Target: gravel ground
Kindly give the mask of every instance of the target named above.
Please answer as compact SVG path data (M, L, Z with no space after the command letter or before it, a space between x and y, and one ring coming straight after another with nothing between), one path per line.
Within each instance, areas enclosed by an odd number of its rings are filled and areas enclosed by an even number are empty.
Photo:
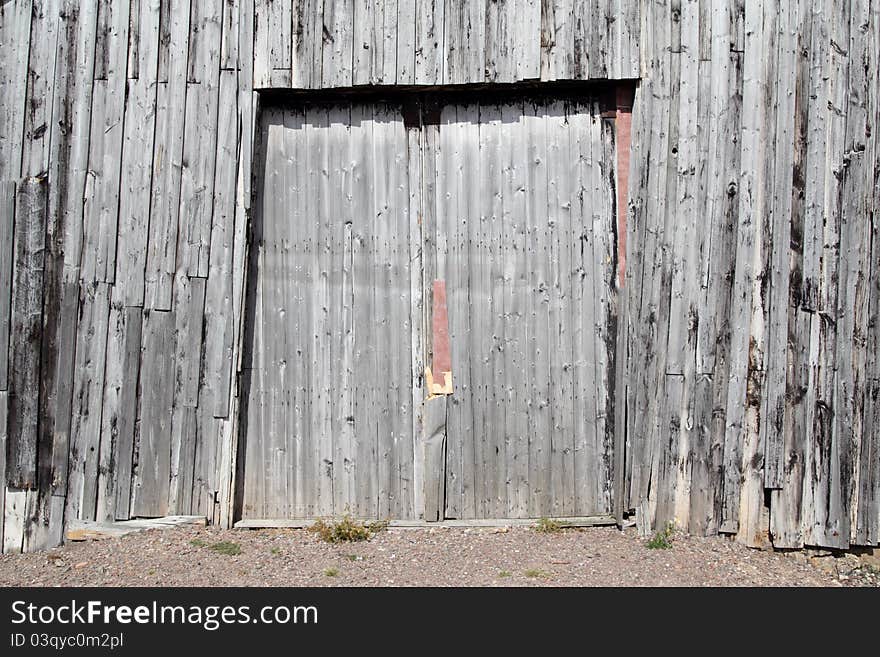
M473 529L392 529L381 532L365 543L326 544L315 533L302 530L221 530L213 528L184 527L142 532L115 539L74 543L47 552L0 556L0 586L202 586L221 585L248 586L802 586L878 585L877 573L861 567L851 558L811 558L802 552L786 554L752 550L723 537L705 538L675 535L670 549L649 549L633 528L621 533L613 528L570 529L546 535L527 528ZM240 554L224 554L213 547L224 541L233 553L240 548Z

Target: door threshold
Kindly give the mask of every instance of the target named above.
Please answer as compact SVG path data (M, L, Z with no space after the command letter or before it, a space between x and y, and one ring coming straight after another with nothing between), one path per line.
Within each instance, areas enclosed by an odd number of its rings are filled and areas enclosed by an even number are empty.
M392 520L388 522L388 528L404 529L447 528L514 527L532 526L537 522L538 518L518 518L514 519L450 519L434 522L429 522L421 520ZM314 524L315 519L243 519L233 524L236 529L297 528L308 528ZM614 515L604 515L602 516L576 517L561 517L552 519L567 527L613 526L617 524ZM363 519L364 522L375 522L375 519Z

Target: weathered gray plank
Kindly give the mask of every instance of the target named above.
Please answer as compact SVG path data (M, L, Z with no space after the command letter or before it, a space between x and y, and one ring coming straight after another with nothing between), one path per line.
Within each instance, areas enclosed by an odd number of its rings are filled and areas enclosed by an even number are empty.
M526 143L526 240L526 259L523 264L527 270L526 310L528 401L528 476L529 488L528 513L530 517L551 516L550 505L552 466L549 366L549 287L547 279L548 255L548 186L555 183L548 180L546 147L547 115L552 109L543 104L527 103L523 119L525 123L521 139Z
M219 418L228 418L233 364L232 360L234 332L233 301L232 295L233 279L233 261L237 254L233 240L235 225L235 203L236 199L238 134L237 118L238 110L236 72L224 70L221 74L219 96L220 118L218 130L211 236L210 259L205 304L205 349L204 372L205 385L213 391L213 415Z
M28 494L28 490L6 487L5 492L3 547L3 553L21 553L24 546L25 524L26 513L25 508Z
M98 473L101 426L110 302L110 286L105 283L81 285L79 306L71 413L68 488L66 515L70 518L95 519L98 490Z
M203 358L203 325L205 312L206 278L188 278L188 296L185 304L182 298L178 299L178 315L187 317L185 327L179 328L177 334L180 348L177 361L182 374L180 403L186 407L194 408L198 406L199 400L199 389Z
M0 551L5 551L4 544L5 508L6 500L6 459L8 439L8 392L4 391L0 391Z
M175 312L144 311L141 357L137 441L137 460L134 467L131 515L135 517L155 517L167 515L169 497L172 417L172 407L174 388L174 356L176 352L175 328Z
M54 66L60 21L60 0L32 0L31 4L31 14L29 24L31 46L27 51L27 84L19 87L24 105L24 131L21 147L21 176L44 177L49 171L50 146L52 131L47 128L52 119L52 100L54 96L55 73ZM18 26L27 29L26 17L20 15L19 20L24 21Z
M32 488L36 486L37 450L39 415L40 356L42 337L43 285L45 261L45 244L47 189L47 178L25 178L19 183L16 196L14 235L13 274L11 294L11 327L9 351L9 421L6 472L7 486L18 488Z
M209 271L213 204L218 134L223 127L219 121L219 69L217 62L220 44L221 0L212 0L194 4L191 20L186 95L185 124L187 128L183 144L179 216L183 234L181 261L186 273L192 277L207 277Z
M110 336L118 336L116 340L108 339L104 406L102 426L102 454L99 475L106 483L99 486L98 511L96 519L128 519L130 514L132 471L138 399L138 383L140 367L141 335L143 322L141 309L137 307L126 307L119 309L114 306L111 310ZM105 443L112 444L112 450L106 450Z
M129 50L129 80L127 91L122 156L122 164L118 227L119 234L125 236L118 244L115 284L125 292L122 303L132 306L143 305L145 297L145 272L149 239L153 160L156 144L156 112L159 48L159 1L140 2L137 10L131 12L132 19L137 18L136 30L133 22L130 44L138 46ZM163 186L163 194L172 191ZM150 158L150 165L146 166L145 158ZM133 75L135 62L137 75Z
M414 83L419 84L434 84L442 80L444 43L443 38L445 20L444 15L445 4L444 0L415 0L416 10L416 40L414 68Z
M355 342L354 361L355 409L354 415L357 445L356 466L357 499L356 512L365 517L375 517L377 513L377 489L376 444L377 436L376 407L373 397L372 382L375 376L375 354L376 344L372 335L372 328L375 324L375 306L372 290L375 278L373 265L373 211L353 217L352 232L352 264L354 288L353 293ZM352 127L355 150L353 157L353 207L373 208L370 190L374 187L373 177L375 172L370 145L373 128L373 114L371 108L359 105L352 105Z
M423 202L425 191L423 183L424 169L423 157L424 141L420 109L419 126L407 126L406 135L407 140L408 234L409 286L410 314L408 318L410 333L410 361L408 373L411 380L411 445L408 450L410 458L404 457L403 464L411 469L409 516L415 519L424 518L426 494L425 472L426 468L424 428L424 408L426 393L424 376L425 366L425 347L423 318L424 288L423 274L425 241L422 233L425 210ZM345 373L350 368L352 357L350 351L344 348L342 365ZM347 268L347 275L351 276L349 251L344 254L343 269ZM353 209L349 204L345 211L345 216L351 216ZM346 235L346 247L349 243L350 235ZM346 374L349 378L344 383L349 386L350 374ZM347 309L346 318L352 311ZM343 308L348 298L346 293ZM346 283L351 285L350 277Z
M11 181L3 181L0 185L0 207L2 211L0 218L0 307L0 391L6 391L8 387L8 361L11 315L11 301L13 258L15 201L15 183ZM5 477L5 465L3 471Z
M152 167L152 177L145 280L145 306L151 309L166 311L172 308L173 280L176 270L183 161L183 153L186 115L188 39L190 19L189 0L172 0L169 4L167 28L160 22L168 41L160 40L159 82L157 86L155 112L156 128Z
M502 194L506 199L513 199L512 203L504 203L505 242L509 245L505 257L505 281L507 285L505 305L509 330L505 331L505 353L510 357L505 363L505 371L523 373L508 382L508 414L510 424L506 431L510 444L508 450L508 476L511 483L507 502L511 517L528 517L529 465L528 405L529 401L528 376L528 323L527 308L522 293L528 287L529 259L527 254L528 228L526 217L526 195L518 191L527 187L527 145L521 134L525 127L525 103L504 106L502 117L506 128L509 123L512 134L503 135L503 139L510 144L505 153L505 166L508 172Z
M442 80L444 84L459 84L482 81L484 77L485 57L485 46L486 4L478 2L468 2L464 0L444 0L444 66Z
M340 0L324 4L323 23L325 32L323 38L317 41L323 61L321 83L327 87L347 87L352 85L353 75L352 65L353 57L354 0ZM294 61L294 76L298 67L305 66L308 62ZM294 21L300 20L298 13L298 3L294 1ZM294 33L295 56L298 39L302 37L301 32L299 36Z
M3 45L0 72L0 90L4 99L18 99L18 102L5 102L0 105L0 180L17 180L21 174L22 151L25 117L25 93L28 75L27 70L31 34L32 0L17 0L0 5L0 41Z
M89 174L85 200L83 229L85 242L82 256L81 277L86 282L115 282L122 146L124 135L124 115L126 95L126 69L130 19L130 3L103 3L99 12L94 81L92 95L91 128L89 132Z

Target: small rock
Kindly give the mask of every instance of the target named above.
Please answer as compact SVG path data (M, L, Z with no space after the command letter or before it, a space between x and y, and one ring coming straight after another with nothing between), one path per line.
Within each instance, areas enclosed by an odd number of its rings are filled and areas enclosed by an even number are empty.
M73 568L76 569L80 569L85 568L88 564L88 562L83 561L85 562L80 562L74 565Z

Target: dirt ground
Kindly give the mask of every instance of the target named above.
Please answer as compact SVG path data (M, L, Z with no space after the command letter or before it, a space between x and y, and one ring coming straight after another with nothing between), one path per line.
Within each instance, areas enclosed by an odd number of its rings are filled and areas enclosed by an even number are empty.
M749 549L725 537L699 538L675 534L668 549L649 549L633 528L622 532L612 528L567 529L554 533L540 533L530 528L460 529L388 529L366 542L329 544L307 530L221 530L213 528L183 527L174 529L146 531L118 538L69 544L49 552L0 556L0 585L7 586L398 586L828 586L879 585L878 570L862 565L856 557L769 552Z

